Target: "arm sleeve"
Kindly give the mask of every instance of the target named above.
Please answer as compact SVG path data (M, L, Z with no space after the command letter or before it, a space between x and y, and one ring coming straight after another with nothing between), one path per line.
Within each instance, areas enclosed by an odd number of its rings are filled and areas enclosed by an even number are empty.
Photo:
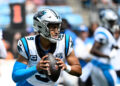
M28 78L37 72L36 66L33 66L27 69L26 70L27 65L20 62L16 61L14 65L13 72L12 73L12 77L13 81L18 82L24 80Z

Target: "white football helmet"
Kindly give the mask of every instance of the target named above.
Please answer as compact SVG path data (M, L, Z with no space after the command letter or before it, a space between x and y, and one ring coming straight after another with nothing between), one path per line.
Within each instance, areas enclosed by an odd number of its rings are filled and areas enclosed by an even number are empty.
M54 11L51 9L44 9L40 11L35 14L33 20L33 24L34 30L35 32L39 32L41 36L45 38L50 40L50 41L55 43L57 40L61 40L62 38L61 34L59 34L58 38L52 38L48 27L48 24L59 24L58 32L59 30L60 32L61 24L62 21L59 15Z
M112 32L115 32L115 29L113 27L117 20L118 20L118 16L117 15L114 11L110 9L105 9L107 10L102 10L100 13L100 19L103 26L108 29Z

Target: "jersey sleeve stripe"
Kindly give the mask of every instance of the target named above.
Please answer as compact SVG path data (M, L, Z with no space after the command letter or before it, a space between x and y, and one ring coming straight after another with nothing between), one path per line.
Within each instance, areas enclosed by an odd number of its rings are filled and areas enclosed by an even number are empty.
M104 35L108 40L108 35L107 37L106 33L102 32L98 32L98 33L95 34L98 35L96 34L101 34Z
M65 56L67 56L69 48L69 42L70 38L69 35L65 35Z
M28 58L28 60L30 56L29 51L27 40L23 37L24 38L21 38L22 43L24 47L26 54Z

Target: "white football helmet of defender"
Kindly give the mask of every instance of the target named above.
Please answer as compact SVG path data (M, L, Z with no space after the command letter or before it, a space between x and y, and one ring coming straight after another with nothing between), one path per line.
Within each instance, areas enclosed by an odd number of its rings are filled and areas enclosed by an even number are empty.
M102 10L100 13L100 18L102 25L103 26L108 29L112 32L114 33L115 32L115 28L113 28L114 25L118 19L118 16L117 15L113 10L109 9L104 9L106 10Z
M61 23L62 21L60 17L56 12L51 9L44 9L40 11L35 14L33 20L33 24L34 30L35 32L39 32L41 36L45 38L50 40L50 41L54 43L58 40L61 40L62 38L63 37L59 34L58 38L52 38L48 27L48 24L59 24L58 32L59 31L60 33Z

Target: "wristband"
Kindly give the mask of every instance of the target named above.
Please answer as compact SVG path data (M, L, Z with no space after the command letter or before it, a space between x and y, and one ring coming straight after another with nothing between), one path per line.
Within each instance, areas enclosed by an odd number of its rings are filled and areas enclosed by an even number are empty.
M69 73L71 70L71 66L70 65L66 65L66 67L67 67L65 71Z

